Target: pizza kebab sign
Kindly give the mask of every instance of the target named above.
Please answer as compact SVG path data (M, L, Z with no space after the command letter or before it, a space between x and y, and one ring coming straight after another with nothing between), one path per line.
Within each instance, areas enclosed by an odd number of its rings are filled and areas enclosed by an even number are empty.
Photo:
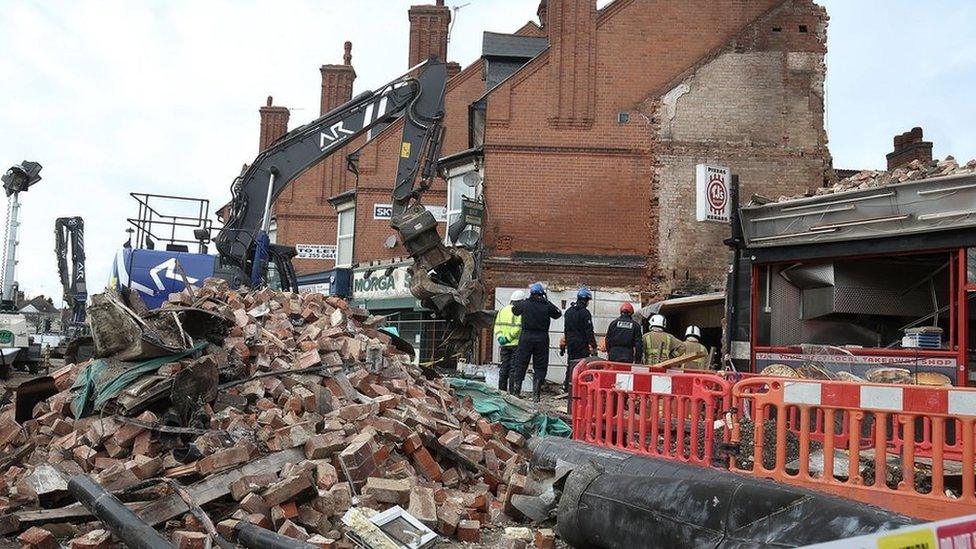
M707 221L727 223L730 221L731 204L730 197L730 189L731 173L730 168L703 164L697 164L696 169L696 221Z

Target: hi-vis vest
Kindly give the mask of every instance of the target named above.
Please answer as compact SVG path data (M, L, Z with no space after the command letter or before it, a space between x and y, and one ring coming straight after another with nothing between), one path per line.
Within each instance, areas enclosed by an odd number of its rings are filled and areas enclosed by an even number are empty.
M669 359L673 357L673 353L680 343L676 338L667 332L652 330L643 335L644 364L655 364Z
M494 336L496 340L501 336L505 336L509 340L505 347L517 346L521 331L521 317L514 314L511 305L507 305L500 310L495 317L494 330Z

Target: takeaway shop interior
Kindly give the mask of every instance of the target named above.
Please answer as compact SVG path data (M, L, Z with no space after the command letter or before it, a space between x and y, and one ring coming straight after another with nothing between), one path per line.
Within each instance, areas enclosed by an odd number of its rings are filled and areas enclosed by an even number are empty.
M920 372L943 375L946 383L966 384L966 365L973 355L971 342L976 341L973 307L969 306L976 290L976 248L899 255L867 256L793 261L752 265L751 296L751 343L753 371L760 371L772 364L784 364L792 368L808 368L800 377L823 377L815 370L844 371L865 379L873 368L907 369L917 377ZM944 379L937 375L927 375L929 381ZM913 382L899 379L883 379L889 382Z

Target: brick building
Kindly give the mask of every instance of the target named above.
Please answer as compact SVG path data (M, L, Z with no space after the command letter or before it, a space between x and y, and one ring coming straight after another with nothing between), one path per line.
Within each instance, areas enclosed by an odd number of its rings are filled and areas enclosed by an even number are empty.
M539 22L529 22L511 34L485 33L482 58L450 78L446 98L445 181L439 181L424 197L426 204L446 208L445 220L458 208L461 195L482 196L488 208L482 236L483 271L499 305L511 290L540 279L554 288L557 299L582 284L598 290L608 303L596 309L601 318L614 317L616 302L625 298L646 301L723 289L727 262L727 227L695 222L695 164L725 164L741 177L742 194L792 195L823 184L831 165L824 128L823 82L827 16L824 9L808 0L616 0L597 10L595 0L542 0L538 10ZM376 206L388 205L396 167L399 125L395 123L316 166L282 194L276 206L279 243L338 244L339 266L362 265L407 255L392 239L387 219L377 219ZM445 55L451 11L441 3L410 8L409 66L430 54ZM347 43L344 64L322 66L322 112L350 98L355 76ZM280 112L262 107L262 145L267 132L280 132ZM334 268L335 260L296 260L300 275ZM346 169L346 154L358 149L358 179Z

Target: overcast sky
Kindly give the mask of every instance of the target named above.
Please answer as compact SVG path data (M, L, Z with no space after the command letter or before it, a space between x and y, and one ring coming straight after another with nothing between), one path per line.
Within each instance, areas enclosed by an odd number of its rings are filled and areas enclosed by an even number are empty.
M377 86L407 68L407 7L418 0L309 0L305 1L185 0L56 1L0 0L0 170L24 159L42 162L44 180L23 196L19 282L29 292L60 296L53 251L53 220L58 216L81 215L86 219L89 287L95 292L106 283L113 254L125 239L125 218L137 213L130 191L208 197L217 207L229 198L228 186L242 165L257 154L259 109L267 95L292 110L292 127L318 116L321 64L341 62L342 42L352 40L357 92ZM943 0L923 4L912 0L823 0L830 14L827 92L830 147L837 167L882 168L894 134L921 124L940 157L951 153L964 160L976 156L976 108L970 98L976 81L976 3L966 0ZM447 0L448 6L466 5L457 14L448 57L467 65L479 56L482 30L511 32L535 16L537 0Z

